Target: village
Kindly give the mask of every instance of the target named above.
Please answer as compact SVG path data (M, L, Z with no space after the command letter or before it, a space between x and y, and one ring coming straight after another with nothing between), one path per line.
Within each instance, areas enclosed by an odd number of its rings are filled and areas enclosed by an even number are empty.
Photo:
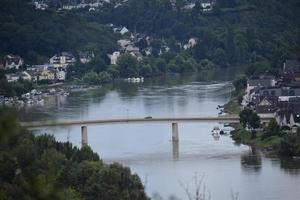
M92 51L79 51L74 53L72 52L64 51L56 54L49 58L47 63L43 64L29 65L23 58L18 55L10 54L5 56L0 62L0 69L4 70L7 82L12 83L22 80L31 82L37 85L49 86L49 88L66 83L67 79L68 68L78 63L82 64L84 66L89 64L97 55ZM154 38L153 38L145 34L133 33L124 26L116 26L112 24L107 25L112 29L113 33L117 35L120 39L117 42L118 46L118 50L107 54L107 57L110 61L110 65L116 66L118 63L118 59L123 55L128 54L136 58L138 62L142 61L144 57L152 56L153 52L157 52L158 56L169 51L171 49L166 45L162 45L159 51L151 47ZM44 90L44 92L34 90L28 93L22 94L21 97L12 97L0 96L0 104L22 106L28 104L30 105L35 104L41 105L44 101L43 97L39 94L54 95L60 94L64 95L68 95L70 91L69 87L67 90L61 89L54 91L53 89ZM191 38L184 44L178 42L177 44L183 51L194 47L198 43L198 38ZM140 83L144 82L144 77L138 76L140 77L127 77L121 80L123 81L133 83ZM143 43L143 49L139 48L140 43Z
M284 130L288 131L297 132L298 127L300 127L300 64L299 60L295 59L287 59L283 64L282 68L279 72L277 76L271 73L267 73L255 76L250 77L247 81L247 85L246 90L241 103L242 107L249 107L255 110L259 116L274 118L276 119L278 125Z
M113 4L113 8L117 8L128 1L129 0L110 1L112 0L82 0L78 2L78 1L74 0L70 0L58 5L58 11L82 9L88 9L89 13L100 9L104 6L106 5ZM186 4L181 8L184 10L189 10L193 9L196 5L197 2L200 2L200 4L203 10L203 12L209 12L213 10L213 6L215 5L216 1L214 0L189 0L191 1L186 1ZM46 10L50 7L47 0L33 0L31 4L38 10ZM170 0L173 9L176 9L176 0Z

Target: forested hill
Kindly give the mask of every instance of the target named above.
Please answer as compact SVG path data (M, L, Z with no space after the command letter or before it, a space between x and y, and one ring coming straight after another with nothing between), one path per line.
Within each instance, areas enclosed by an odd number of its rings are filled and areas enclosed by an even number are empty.
M300 21L300 0L216 0L213 11L204 13L198 3L193 9L189 10L183 9L185 0L177 0L175 4L171 4L170 0L129 0L128 3L122 5L115 9L113 8L101 12L98 16L101 21L125 25L130 29L139 32L143 32L150 33L162 38L171 43L175 39L181 41L186 41L191 37L199 37L200 43L191 54L197 59L209 58L217 64L221 63L236 64L245 64L252 63L258 60L269 62L273 65L282 60L290 52L294 52L296 47L299 47L300 33L299 35Z
M97 56L101 56L103 60L108 59L106 55L117 49L116 36L110 28L104 24L112 23L116 25L125 26L133 32L144 33L156 39L157 46L167 45L170 49L169 55L164 57L167 63L178 54L184 57L192 57L198 63L205 59L219 67L238 66L252 66L250 71L255 71L259 68L263 70L272 66L280 66L283 60L299 50L300 38L300 0L213 0L213 11L205 12L201 7L200 0L138 0L118 1L118 6L114 3L107 3L92 13L87 9L64 11L52 8L44 11L36 10L27 3L31 0L0 0L0 57L10 53L19 55L25 59L27 63L41 64L46 62L51 55L63 51L77 52L81 50L92 50ZM178 48L178 42L184 44L192 37L198 38L198 44L193 48L184 52ZM195 2L195 6L191 9L185 9L186 5ZM46 2L58 2L62 4L69 1L55 0L49 0Z
M144 188L139 177L135 174L131 173L130 169L121 165L116 163L110 164L106 164L99 158L98 154L94 153L88 145L80 149L67 142L65 143L56 141L54 136L46 135L35 136L21 127L14 116L12 111L0 109L0 200L27 200L31 199L48 200L95 200L99 199L104 200L149 200L145 193Z
M48 60L49 57L61 51L65 51L76 52L80 50L92 50L99 55L106 54L116 48L116 39L111 29L98 23L94 23L76 14L72 14L71 12L59 12L55 10L45 10L47 11L36 10L29 4L29 0L0 0L0 54L1 58L5 55L11 53L19 55L25 59L27 63L43 63Z

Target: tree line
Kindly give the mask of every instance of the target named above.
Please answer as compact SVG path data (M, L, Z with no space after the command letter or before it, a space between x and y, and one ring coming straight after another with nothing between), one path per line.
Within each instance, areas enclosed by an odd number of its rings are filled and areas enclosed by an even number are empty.
M102 161L97 154L93 152L89 146L81 148L74 146L69 142L59 142L55 140L54 136L48 135L35 136L30 132L22 128L19 124L11 111L0 109L0 199L6 200L21 199L44 199L83 200L81 199L92 200L98 199L105 200L143 200L149 199L146 195L140 179L136 174L132 174L129 168L123 166L117 163L107 164Z

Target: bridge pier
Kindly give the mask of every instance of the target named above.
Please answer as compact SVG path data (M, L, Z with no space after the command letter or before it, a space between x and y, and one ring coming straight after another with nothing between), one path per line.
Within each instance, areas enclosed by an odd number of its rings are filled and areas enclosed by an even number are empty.
M172 153L173 157L173 160L177 161L179 158L179 142L177 141L178 142L173 141L172 144L172 151L173 155Z
M88 144L88 137L87 126L82 126L81 129L81 143L82 147L89 145Z
M179 140L179 134L178 127L178 123L172 123L172 142L178 142Z

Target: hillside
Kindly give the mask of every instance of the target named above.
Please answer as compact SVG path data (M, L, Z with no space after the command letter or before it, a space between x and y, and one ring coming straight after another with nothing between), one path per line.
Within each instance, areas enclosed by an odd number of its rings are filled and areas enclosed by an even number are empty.
M10 53L17 54L24 58L27 63L38 64L42 64L48 61L49 57L61 51L68 51L76 53L80 50L91 50L100 55L106 55L107 52L110 52L117 47L115 36L109 28L100 24L89 21L85 18L71 13L72 12L60 12L53 10L48 10L44 11L40 10L35 10L28 2L30 1L18 0L0 0L0 56L2 57Z
M130 29L151 34L163 39L169 43L176 41L186 41L192 37L198 37L201 43L188 53L198 60L206 58L211 60L216 64L226 66L248 64L258 61L263 61L268 65L274 66L278 64L299 46L300 42L299 31L300 23L299 16L300 2L296 0L267 0L263 1L257 0L217 0L211 12L203 12L200 5L196 3L195 7L189 10L183 9L182 5L185 5L186 1L182 0L177 0L174 7L169 0L130 0L126 3L116 8L107 9L98 13L98 20L105 23L110 22L124 25Z

